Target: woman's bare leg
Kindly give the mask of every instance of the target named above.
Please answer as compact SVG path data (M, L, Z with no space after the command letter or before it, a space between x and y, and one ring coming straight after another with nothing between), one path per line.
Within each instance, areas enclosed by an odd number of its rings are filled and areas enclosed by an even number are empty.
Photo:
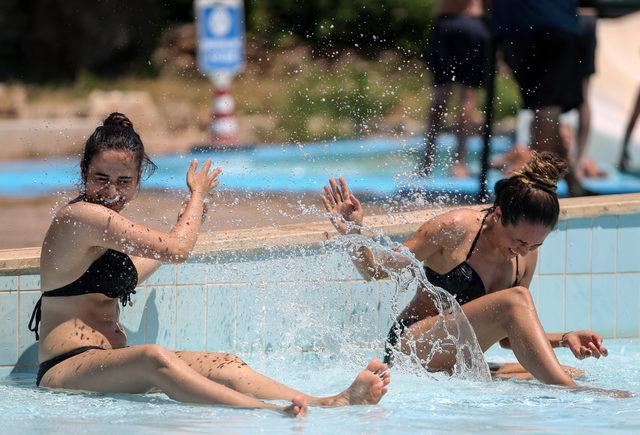
M293 389L255 371L237 356L226 353L200 352L175 352L175 354L192 368L202 375L213 381L224 385L234 390L259 399L270 400L290 400L294 397L302 396L311 404L323 406L334 406L378 403L387 390L390 379L387 365L375 359L370 362L366 369L360 372L350 387L341 393L331 397L314 397Z
M489 294L463 305L462 309L474 330L480 346L484 351L503 338L508 337L515 355L524 368L543 383L576 387L575 383L562 369L539 321L529 290L523 287L515 287ZM434 338L444 338L429 336L435 333L429 331L436 321L438 317L430 317L415 323L401 336L401 349L408 354L411 350L411 343L415 343L419 358L426 360L430 350L429 342ZM443 352L431 360L428 368L432 370L450 370L454 362L453 352Z
M500 379L504 380L508 379L529 380L534 379L533 375L526 370L520 363L501 363L500 364L490 365L491 374L494 379ZM575 379L584 377L584 371L570 366L561 365L562 368L568 376L570 376Z
M51 368L44 376L41 383L43 387L112 393L144 393L154 389L158 389L174 400L191 403L218 404L236 407L276 409L296 415L306 413L306 400L302 397L296 397L291 406L284 408L272 404L268 404L210 380L191 368L173 353L157 345L141 345L112 350L91 350L68 359Z

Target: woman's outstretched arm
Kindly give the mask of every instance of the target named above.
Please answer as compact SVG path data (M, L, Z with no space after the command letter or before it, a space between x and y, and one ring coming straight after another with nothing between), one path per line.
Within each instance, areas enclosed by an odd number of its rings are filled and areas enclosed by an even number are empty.
M154 272L162 265L162 262L158 260L136 256L130 256L136 268L138 275L138 283L140 283L147 279ZM181 217L185 212L189 202L189 198L183 202L181 210L178 215L178 221ZM205 203L201 221L204 222L208 209L207 205Z
M329 184L324 186L324 194L321 198L325 208L329 213L329 218L340 234L360 234L364 216L364 211L360 202L349 189L346 180L340 176L338 182L333 178L329 179ZM412 261L409 257L398 250L390 251L361 245L351 244L349 248L349 255L356 268L365 280L384 279L388 277L390 271L397 272L411 265ZM423 259L429 258L437 249L440 238L434 237L441 222L436 218L426 223L403 244L418 258Z
M196 242L204 207L203 202L210 190L218 185L216 178L221 172L219 167L210 172L211 160L207 161L200 172L196 172L197 161L193 160L187 175L187 183L191 192L191 196L177 222L169 232L158 231L131 221L112 210L99 204L80 202L68 205L60 211L57 217L57 224L65 227L61 234L75 233L74 240L87 249L96 246L109 248L137 256L164 262L180 262L187 259Z

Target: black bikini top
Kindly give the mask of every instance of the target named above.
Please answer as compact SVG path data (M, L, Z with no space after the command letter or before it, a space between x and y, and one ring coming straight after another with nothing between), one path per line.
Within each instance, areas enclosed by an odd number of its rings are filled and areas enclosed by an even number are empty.
M129 256L123 253L109 249L100 257L93 262L82 276L71 283L57 289L44 292L34 308L29 324L29 330L35 333L36 340L39 340L38 328L41 318L41 297L69 296L82 295L92 293L100 293L111 298L119 298L123 306L131 302L131 294L135 294L138 278L137 271L133 262Z
M424 268L426 276L430 283L445 290L454 296L460 305L467 303L480 297L486 295L486 290L482 279L468 262L473 252L487 218L492 209L488 209L483 219L480 227L473 241L464 261L445 274L440 274L434 271L425 265ZM513 286L517 285L519 278L519 273L518 256L516 256L516 276Z

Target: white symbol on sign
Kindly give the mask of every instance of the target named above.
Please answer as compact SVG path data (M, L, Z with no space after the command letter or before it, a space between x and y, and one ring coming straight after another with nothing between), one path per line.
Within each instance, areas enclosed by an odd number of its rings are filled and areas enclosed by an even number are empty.
M213 35L217 37L221 37L226 35L230 32L232 25L232 18L230 13L228 9L223 7L216 7L209 16L208 25L210 31Z

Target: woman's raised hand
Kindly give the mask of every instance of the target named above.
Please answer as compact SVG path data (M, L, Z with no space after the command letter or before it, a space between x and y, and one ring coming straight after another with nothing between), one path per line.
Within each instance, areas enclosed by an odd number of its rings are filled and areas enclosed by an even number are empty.
M335 179L331 178L328 185L324 185L324 195L320 196L327 211L331 214L330 219L333 224L340 233L343 234L358 232L363 220L364 213L361 205L357 198L349 191L346 181L343 177L339 177L339 186Z
M187 184L189 189L192 194L196 193L200 195L204 198L211 190L218 186L219 182L216 178L222 171L220 167L217 167L210 172L212 164L212 160L209 158L204 164L201 170L197 172L196 171L198 164L197 160L193 159L187 173Z

